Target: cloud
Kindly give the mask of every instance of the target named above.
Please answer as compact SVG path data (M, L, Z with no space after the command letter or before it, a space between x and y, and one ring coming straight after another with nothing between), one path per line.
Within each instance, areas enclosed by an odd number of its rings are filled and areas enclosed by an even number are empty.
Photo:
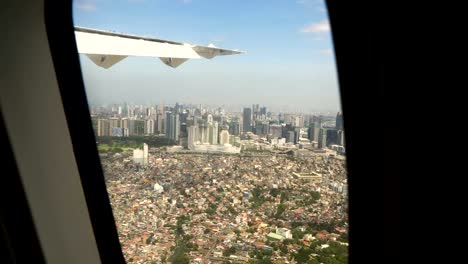
M95 11L96 9L96 4L92 2L88 1L81 1L77 0L75 1L74 1L76 8L77 8L84 11Z
M330 26L328 20L323 20L317 23L313 23L306 26L300 30L303 33L325 33L330 32Z

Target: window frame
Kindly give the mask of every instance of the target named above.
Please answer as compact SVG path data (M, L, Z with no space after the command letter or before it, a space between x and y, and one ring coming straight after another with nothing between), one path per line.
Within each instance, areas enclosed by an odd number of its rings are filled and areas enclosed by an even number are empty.
M368 45L369 41L368 35L370 27L364 23L368 18L364 4L360 5L331 0L327 0L326 4L331 25L342 109L345 134L349 190L350 248L349 264L396 254L397 235L396 224L383 222L384 213L388 212L385 201L389 194L376 189L369 188L369 183L382 187L383 181L393 176L384 171L384 161L392 161L391 157L369 157L366 148L373 147L373 141L378 136L361 133L368 126L362 126L368 122L367 107L372 107L365 97L370 91L374 91L368 72L373 70L369 60L371 50L378 55L384 51L377 47L372 50ZM63 1L53 2L49 0L45 2L45 20L51 52L75 155L98 248L103 263L125 263L119 240L115 221L107 192L103 173L98 153L83 81L78 53L74 36L74 27L72 17L72 1ZM395 241L395 245L385 244L388 239ZM375 229L382 231L385 235L376 235ZM374 217L367 218L370 207ZM381 177L376 177L375 171L382 171ZM397 154L396 145L389 150ZM367 157L367 163L360 160L363 156ZM373 237L373 242L369 243L369 237ZM396 220L396 213L392 218Z

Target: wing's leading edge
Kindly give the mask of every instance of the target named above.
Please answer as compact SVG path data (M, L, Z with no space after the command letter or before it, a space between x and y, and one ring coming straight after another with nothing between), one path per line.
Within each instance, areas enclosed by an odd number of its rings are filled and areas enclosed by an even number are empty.
M107 69L129 56L159 57L165 64L171 67L176 68L189 59L211 59L217 56L238 54L245 53L237 50L230 50L218 48L211 44L207 46L194 45L166 40L145 37L104 31L79 27L75 27L75 36L79 53L87 55L96 65Z

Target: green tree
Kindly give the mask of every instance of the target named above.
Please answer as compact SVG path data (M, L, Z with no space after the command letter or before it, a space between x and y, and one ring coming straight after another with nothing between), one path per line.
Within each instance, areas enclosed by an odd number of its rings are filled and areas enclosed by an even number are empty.
M274 188L270 190L270 195L274 197L277 197L278 194L280 194L280 190L276 188Z
M277 206L277 209L275 217L278 218L282 216L286 209L286 205L285 205L281 203Z
M302 248L295 254L294 255L295 259L299 264L302 263L307 263L309 259L309 256L312 252L313 251L309 248Z
M235 247L231 247L229 248L224 250L223 252L223 256L228 257L231 255L235 254L236 253L236 249Z

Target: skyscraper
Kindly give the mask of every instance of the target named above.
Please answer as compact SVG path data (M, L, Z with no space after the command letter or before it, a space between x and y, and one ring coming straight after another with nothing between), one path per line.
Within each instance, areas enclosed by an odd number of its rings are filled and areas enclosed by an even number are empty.
M339 130L343 130L343 117L341 112L338 112L336 118L336 129Z
M326 147L327 145L327 129L323 128L322 127L319 131L319 134L318 139L319 137L318 144L318 148L321 149Z
M326 145L328 146L334 144L338 144L338 134L336 129L332 128L331 129L327 129L326 141Z
M282 132L281 137L286 138L288 138L289 134L288 132L291 131L295 130L294 129L290 124L286 124L288 125L282 126Z
M231 122L229 125L229 133L233 135L240 135L241 129L241 125L238 120Z
M110 136L110 124L109 120L105 119L98 119L97 124L97 136Z
M282 136L282 126L277 124L273 124L269 126L269 131L272 136L272 137L279 138Z
M121 126L121 120L118 118L113 117L115 118L110 118L109 121L110 130L112 131L113 128L120 128Z
M148 146L145 142L143 145L143 165L147 165L148 163Z
M172 138L174 141L178 141L179 139L180 129L180 125L179 114L176 114L176 113L172 115L171 126L173 126L173 133Z
M295 142L296 136L296 131L288 131L288 133L287 142L290 143L296 144L298 142Z
M145 133L145 122L146 124L145 120L129 120L131 121L130 124L134 123L133 128L133 135L144 135Z
M212 123L209 123L208 126L208 140L211 145L215 145L218 144L218 123L216 122Z
M343 146L345 145L345 141L344 130L338 130L338 136L337 134L338 140L338 144Z
M169 111L165 113L165 136L168 138L172 137L171 136L171 111L170 113Z
M270 132L270 126L268 122L263 122L262 125L262 131L264 135L268 135Z
M250 132L252 131L251 127L252 121L252 110L249 108L244 108L243 111L243 132Z
M229 132L226 130L222 130L220 134L220 144L222 145L229 144Z
M194 150L195 145L199 139L198 138L198 124L194 124L196 125L189 126L187 130L188 130L188 149Z
M308 131L308 139L311 141L316 141L316 139L314 137L315 133L314 135L315 124L312 123L309 127L307 133Z
M208 114L207 117L207 121L208 123L212 123L213 121L213 116L210 114Z
M156 126L155 130L160 134L164 133L164 115L162 113L158 113L157 116Z
M294 132L295 132L294 144L297 144L299 141L301 129L298 127L296 127Z
M180 122L178 113L166 112L166 137L167 137L177 142L179 140L180 128Z
M150 134L149 135L156 133L155 132L156 123L155 120L151 119L147 119L149 120L146 120L146 134Z
M314 123L314 141L319 142L319 137L321 126L321 121L322 120L318 119L319 120Z

